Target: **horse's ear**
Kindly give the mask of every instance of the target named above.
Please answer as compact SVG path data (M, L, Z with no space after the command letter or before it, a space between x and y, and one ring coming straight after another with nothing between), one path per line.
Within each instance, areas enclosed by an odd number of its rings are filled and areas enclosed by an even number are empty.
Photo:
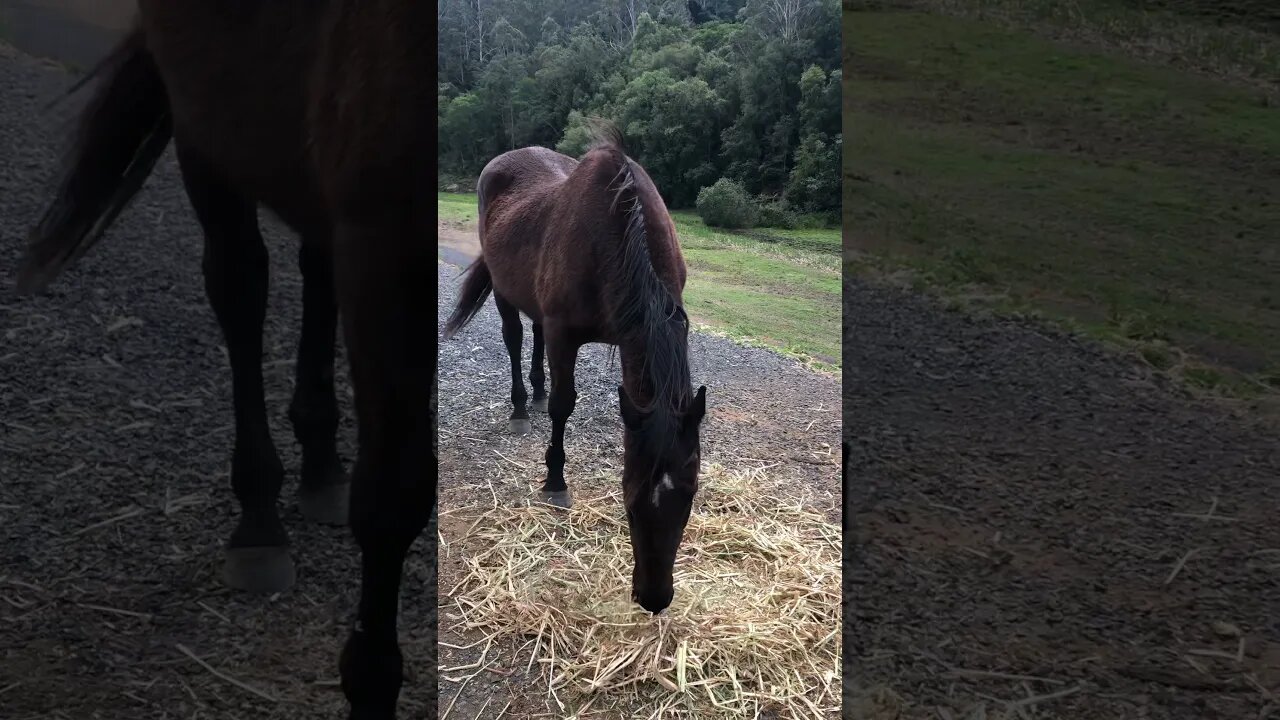
M685 423L686 427L696 427L701 421L705 415L706 403L706 387L701 385L694 398L691 402L685 416Z
M643 414L628 397L623 386L619 384L618 389L619 400L622 418L625 426L632 431L640 431L643 421Z

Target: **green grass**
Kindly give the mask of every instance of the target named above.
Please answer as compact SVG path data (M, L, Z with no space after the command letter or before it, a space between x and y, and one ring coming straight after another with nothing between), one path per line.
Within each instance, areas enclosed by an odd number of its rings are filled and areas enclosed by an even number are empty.
M838 368L840 361L840 250L839 228L792 230L759 227L748 234L727 232L706 226L692 211L672 212L689 272L685 295L686 309L699 325L738 340L770 347L803 360L820 369ZM475 195L439 192L438 211L441 221L474 225L476 218Z
M438 216L439 220L473 224L477 222L477 211L476 198L475 194L438 192Z
M1271 0L1074 0L1070 3L1057 0L851 0L855 6L882 6L914 7L982 21L987 24L1030 30L1038 35L1048 36L1116 51L1120 54L1257 84L1275 83L1280 74L1280 6Z
M908 269L918 284L952 297L977 297L1003 311L1035 312L1136 350L1151 363L1198 385L1250 396L1280 382L1280 114L1273 99L1258 89L1105 50L1065 44L1023 29L943 15L887 11L846 13L846 51L854 69L846 86L846 158L845 219L850 270L871 274Z

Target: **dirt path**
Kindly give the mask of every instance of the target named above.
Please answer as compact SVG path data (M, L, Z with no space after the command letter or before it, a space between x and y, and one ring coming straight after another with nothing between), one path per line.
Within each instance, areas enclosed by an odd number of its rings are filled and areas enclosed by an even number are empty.
M845 709L862 718L1274 718L1280 685L1280 446L1273 433L1197 401L1098 349L1032 325L967 318L899 291L845 281L844 431L852 442L850 473L857 539L853 568L846 570L846 687L857 685ZM1061 693L1057 699L1026 700Z
M460 267L464 267L477 257L480 251L478 236L474 227L454 222L440 222L438 230L438 243L439 257L447 263Z
M352 617L359 575L356 551L347 531L304 523L293 501L299 457L286 418L300 315L301 281L295 268L296 241L270 222L264 228L272 254L272 289L265 333L265 377L274 437L289 475L282 501L300 575L295 589L270 599L228 593L217 578L222 546L232 528L235 507L227 477L233 438L229 370L200 278L201 241L170 154L102 243L43 298L0 297L0 715L7 720L46 718L332 718L346 707L337 685L337 654ZM70 107L48 116L40 110L71 82L66 74L0 45L0 282L9 285L28 227L37 218L58 149L55 136ZM401 636L412 680L402 694L401 717L425 718L427 669L434 668L434 559L421 542L410 560L403 590ZM341 452L350 459L354 437L344 363L340 363ZM268 701L214 676L182 652L180 645L217 670L279 699Z
M544 414L534 414L532 435L514 438L506 432L510 405L509 364L496 311L490 302L470 327L440 347L441 534L450 547L440 557L442 669L476 663L481 650L450 647L472 645L479 636L448 631L454 616L447 592L458 581L461 558L469 552L465 532L479 511L470 509L492 503L491 491L501 502L524 503L541 481L545 447L549 437L549 421ZM703 461L745 466L776 465L772 472L781 478L793 478L835 522L838 511L838 378L809 371L797 363L769 351L738 346L727 340L696 334L691 337L694 383L708 385L708 416L702 430ZM576 380L579 398L566 432L567 481L621 465L621 432L616 393L619 371L603 346L584 347L579 359ZM523 672L529 657L517 654L512 646L491 650L492 672L475 677L463 687L449 677L465 677L474 671L441 672L441 709L454 705L449 718L489 717L510 702L506 717L528 717L547 712L544 684ZM441 329L454 301L460 268L441 262L439 274ZM532 338L526 324L524 357L526 372Z

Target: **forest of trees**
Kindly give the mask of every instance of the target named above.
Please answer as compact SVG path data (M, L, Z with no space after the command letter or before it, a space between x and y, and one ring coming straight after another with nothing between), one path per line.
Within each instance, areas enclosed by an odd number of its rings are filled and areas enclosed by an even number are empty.
M839 3L832 0L440 0L439 5L439 174L452 182L472 182L489 159L509 149L539 144L576 157L587 147L586 117L611 119L623 130L630 152L651 175L672 208L692 207L700 190L723 178L735 179L762 202L800 212L834 215L840 204L841 108Z

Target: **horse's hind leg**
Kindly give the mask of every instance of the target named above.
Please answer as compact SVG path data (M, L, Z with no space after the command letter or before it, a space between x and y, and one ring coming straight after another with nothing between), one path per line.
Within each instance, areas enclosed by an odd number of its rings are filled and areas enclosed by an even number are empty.
M237 192L201 158L179 146L178 151L185 187L205 236L203 271L207 296L223 332L231 367L235 430L230 480L242 513L228 543L223 578L230 587L256 592L275 592L291 587L296 577L288 549L288 539L275 507L284 470L271 437L266 416L262 370L262 336L268 287L268 257L257 223L255 203Z
M547 350L552 378L552 385L548 407L552 425L552 439L545 456L547 476L540 494L542 501L564 508L569 508L572 504L571 495L564 478L565 453L563 448L565 426L575 407L577 397L574 374L579 344L553 325L549 328Z
M337 315L330 237L326 234L310 233L304 235L299 254L299 264L303 279L303 320L295 373L295 390L289 409L289 418L302 451L301 486L299 490L299 508L305 517L326 524L341 525L347 522L350 485L336 450L336 434L339 418L334 382L335 338Z
M533 336L532 365L529 380L533 390L530 406L533 410L541 412L548 412L548 398L545 390L544 353L544 347L543 328L541 323L534 323L532 327Z
M335 252L339 299L355 394L359 444L350 497L350 525L361 552L362 579L357 624L345 645L340 664L343 688L352 708L351 719L392 719L402 680L402 658L397 639L398 600L404 560L412 543L426 527L434 504L438 471L434 447L431 390L435 375L436 351L433 334L422 330L435 306L435 288L429 282L434 263L416 234L396 227L380 229L347 227L338 229Z
M509 423L509 429L513 434L524 435L532 430L526 406L528 395L521 376L521 358L523 329L519 311L509 302L495 292L494 297L502 322L502 335L510 358L512 383L511 398L513 408Z

